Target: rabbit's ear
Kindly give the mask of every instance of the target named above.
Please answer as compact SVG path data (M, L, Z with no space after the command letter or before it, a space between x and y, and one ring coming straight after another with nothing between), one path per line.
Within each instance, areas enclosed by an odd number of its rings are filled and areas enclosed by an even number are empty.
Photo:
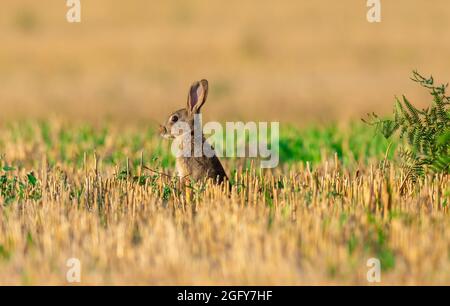
M189 93L187 103L187 109L190 114L192 114L199 113L201 108L206 101L208 93L208 81L204 79L199 82L195 82L191 87Z

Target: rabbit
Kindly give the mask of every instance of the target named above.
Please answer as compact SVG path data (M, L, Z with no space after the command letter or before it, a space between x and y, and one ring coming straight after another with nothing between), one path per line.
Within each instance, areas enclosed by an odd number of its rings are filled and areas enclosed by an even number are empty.
M206 141L201 128L197 129L201 131L198 135L194 137L194 124L195 124L194 117L196 114L200 114L200 110L207 100L208 92L208 81L204 79L193 83L189 91L188 95L186 108L173 112L168 118L165 124L160 126L160 133L162 137L170 139L175 139L179 141L183 141L183 137L189 136L191 146L190 151L191 153L190 157L181 156L176 158L176 167L178 178L183 179L198 181L212 179L216 184L221 184L228 180L226 173L214 150ZM207 156L202 150L201 156L194 156L194 145L195 137L201 138L202 149L206 143L213 152ZM178 133L174 132L173 125L183 123L190 127L190 135ZM190 143L188 138L185 143Z

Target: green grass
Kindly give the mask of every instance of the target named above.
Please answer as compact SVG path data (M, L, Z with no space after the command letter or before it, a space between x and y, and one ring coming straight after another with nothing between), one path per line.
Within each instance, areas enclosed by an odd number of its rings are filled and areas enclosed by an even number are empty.
M314 165L335 154L344 165L350 164L356 161L367 163L373 158L382 159L386 153L389 143L384 137L376 134L373 129L357 122L346 127L341 129L334 125L330 125L326 127L312 127L303 129L299 129L294 127L286 127L281 130L280 141L280 161L288 163L305 162L309 162ZM389 150L388 159L392 159L394 150Z
M39 123L27 122L20 124L6 124L2 129L2 134L6 134L15 143L27 143L32 146L44 142L47 161L50 165L54 165L57 161L77 167L83 167L85 155L92 156L94 152L101 153L102 163L125 167L125 162L128 157L131 168L135 168L140 164L141 152L144 151L146 162L161 168L169 168L174 166L174 159L170 152L169 143L158 136L154 129L150 127L143 129L127 129L120 131L107 125L95 128L87 124L74 125L70 124L57 125L44 121ZM279 151L281 164L309 163L313 166L320 163L325 159L333 158L335 154L344 166L360 163L366 164L376 159L383 160L390 142L378 134L370 127L361 123L353 123L342 128L332 124L324 127L314 126L303 128L299 128L289 125L280 125ZM395 152L395 144L393 144L387 158L392 159ZM0 144L0 152L5 151L4 136ZM109 150L109 144L113 141L115 150Z

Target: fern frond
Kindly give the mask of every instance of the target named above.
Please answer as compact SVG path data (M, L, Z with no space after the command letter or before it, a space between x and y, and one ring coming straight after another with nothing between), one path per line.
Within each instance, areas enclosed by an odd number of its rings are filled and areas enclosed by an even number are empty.
M408 100L404 94L403 97L403 102L407 109L408 109L411 119L414 123L415 124L420 124L419 112Z
M387 139L397 132L404 143L404 147L400 150L401 166L405 173L405 180L402 185L408 180L415 182L429 172L450 174L450 98L445 94L449 84L436 85L433 76L425 77L416 71L413 71L412 80L429 91L433 98L431 105L427 108L423 110L418 109L403 95L402 100L395 98L394 114L393 119L380 120L374 113L371 117L376 119L371 123L376 125L378 129Z

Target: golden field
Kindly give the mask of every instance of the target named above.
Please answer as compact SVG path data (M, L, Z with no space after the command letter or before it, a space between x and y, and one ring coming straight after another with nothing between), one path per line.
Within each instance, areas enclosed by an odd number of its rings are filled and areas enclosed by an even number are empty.
M0 119L47 117L51 115L62 115L68 118L96 121L108 118L121 122L163 120L167 113L184 105L188 87L196 79L207 78L212 84L207 112L208 119L231 120L277 120L299 124L314 121L340 120L357 118L369 111L390 112L394 95L407 93L419 103L424 103L425 95L408 81L412 69L417 69L425 74L434 74L443 80L450 80L450 9L446 0L424 1L382 1L382 23L372 25L366 21L366 1L309 1L287 0L277 3L268 0L228 1L224 4L218 1L184 0L155 1L137 0L126 1L110 0L82 1L81 24L69 24L65 18L67 9L63 0L48 0L43 3L30 0L3 0L0 12Z
M0 228L2 244L15 250L8 264L0 264L1 284L67 284L65 277L65 262L77 254L82 264L82 284L129 284L172 285L239 284L243 285L330 284L366 284L367 260L379 252L384 252L385 244L395 253L395 268L391 268L390 257L381 259L389 262L388 271L382 273L382 284L445 284L449 282L448 248L449 234L448 210L439 210L440 200L427 200L435 195L433 189L440 189L445 182L426 185L422 193L423 199L418 201L415 194L399 199L395 193L391 208L398 216L386 217L387 203L381 200L385 195L382 175L376 174L372 178L368 175L356 180L329 172L322 185L315 186L310 175L303 171L297 180L286 178L287 188L302 188L298 193L270 188L272 176L266 176L268 191L278 192L274 208L267 208L260 193L251 196L233 193L230 199L213 188L189 204L181 197L174 196L166 203L157 200L157 188L153 191L145 186L99 178L75 177L74 182L92 190L83 194L79 203L70 199L71 189L63 187L57 177L47 177L51 189L43 195L45 203L23 202L25 208L16 206L2 210L4 220ZM332 202L314 192L319 188L327 188L339 181L337 188L345 194L345 199ZM248 193L263 185L260 180L250 176ZM378 235L388 230L389 235L386 242L380 243ZM302 204L312 191L312 199L309 208ZM370 188L380 188L381 192L370 197ZM373 216L366 212L372 206ZM394 256L389 253L380 253L384 256Z
M382 270L382 284L444 284L450 282L450 236L448 210L450 195L448 176L429 177L417 185L404 181L405 174L388 153L384 158L385 142L380 141L380 149L374 148L370 132L355 144L349 129L337 131L335 144L343 148L344 159L332 154L332 146L322 153L322 162L312 165L303 162L283 163L276 169L262 171L253 163L237 159L222 159L232 182L232 190L203 183L185 187L167 175L174 175L173 160L167 145L149 129L145 133L135 128L119 129L111 125L98 130L89 126L69 125L58 120L36 124L30 123L5 127L0 133L2 156L0 167L0 284L66 284L66 260L77 257L82 263L81 284L214 284L272 284L350 284L367 285L367 259L380 258ZM355 146L368 156L356 158L357 152ZM292 130L298 135L307 140L305 132ZM316 136L309 145L315 146Z
M208 1L82 0L82 23L67 23L65 1L2 0L0 10L0 285L66 284L67 259L78 258L82 265L82 284L213 285L298 285L321 284L367 285L367 259L378 258L382 263L381 284L448 284L450 280L450 191L448 175L428 176L415 185L406 180L393 144L377 136L370 126L354 123L368 112L391 113L394 95L406 93L417 106L427 105L430 96L408 79L413 69L450 81L450 7L446 1L382 1L382 23L367 23L365 1L311 1L289 0ZM246 159L223 159L224 166L232 181L231 189L200 183L186 188L174 180L174 161L168 146L154 131L170 112L184 106L189 84L204 77L210 81L210 93L204 112L205 120L234 121L280 121L280 167L263 171Z

